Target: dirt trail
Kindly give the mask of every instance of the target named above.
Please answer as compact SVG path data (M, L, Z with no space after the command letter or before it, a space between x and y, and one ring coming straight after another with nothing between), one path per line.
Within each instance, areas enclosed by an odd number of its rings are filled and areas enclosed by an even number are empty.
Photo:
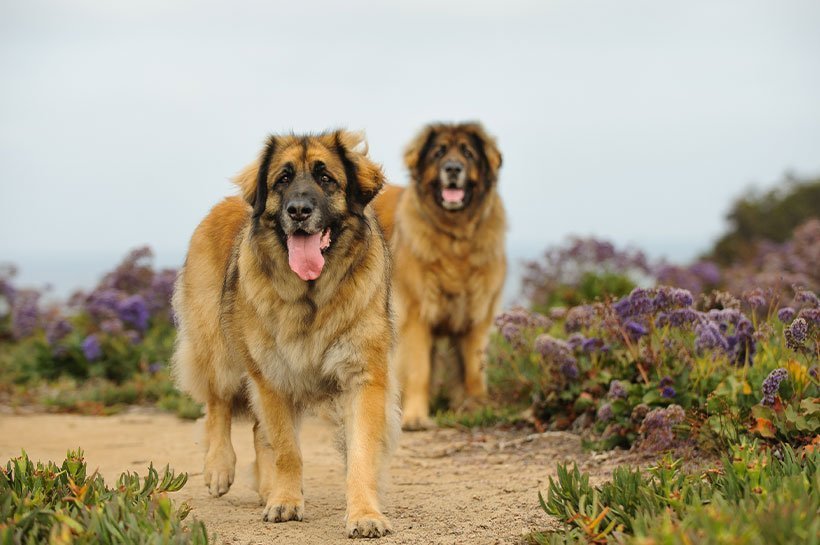
M174 496L176 501L187 501L193 508L193 515L204 521L219 543L240 544L296 543L300 545L353 543L344 537L344 479L341 458L332 446L332 428L319 418L306 419L301 437L304 460L305 521L301 523L262 523L258 496L252 488L251 464L254 457L250 424L239 422L234 424L233 439L238 459L236 480L229 494L218 499L209 498L202 476L202 425L168 415L134 413L109 417L90 417L59 415L0 415L0 459L5 460L25 449L33 459L60 461L68 449L83 446L90 469L97 468L110 483L123 471L136 471L143 475L150 460L157 466L168 464L178 472L188 472L191 478L185 488ZM385 500L385 513L393 523L394 533L380 542L387 544L474 544L519 543L523 534L554 524L538 507L537 490L545 490L548 476L554 473L556 461L576 460L597 477L606 476L612 461L582 453L578 438L566 433L531 434L527 432L439 430L404 434L391 465L391 477Z

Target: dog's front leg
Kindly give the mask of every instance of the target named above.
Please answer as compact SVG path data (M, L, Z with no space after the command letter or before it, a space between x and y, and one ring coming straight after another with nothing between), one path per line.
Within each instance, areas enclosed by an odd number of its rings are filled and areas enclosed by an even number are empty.
M432 337L429 326L417 315L417 309L406 310L399 328L396 352L396 357L398 368L402 378L403 396L403 408L402 427L407 430L417 430L435 427L429 416L429 401L431 366Z
M207 401L206 408L205 428L207 448L204 472L205 481L211 495L215 497L219 497L227 492L234 480L236 457L231 441L231 401L212 393Z
M303 465L297 437L299 420L299 416L286 398L270 387L262 376L252 376L256 390L256 406L263 434L256 435L258 488L266 504L263 513L263 520L272 522L301 521L304 513L304 501L302 485L302 473Z
M346 445L347 479L347 523L346 528L348 537L382 537L391 531L391 525L379 509L378 488L380 476L388 454L388 392L385 375L368 380L348 394L344 403L344 418Z
M485 361L485 353L488 342L491 322L488 318L485 322L476 324L463 336L458 339L458 347L464 367L464 385L468 403L480 403L486 401L487 391Z

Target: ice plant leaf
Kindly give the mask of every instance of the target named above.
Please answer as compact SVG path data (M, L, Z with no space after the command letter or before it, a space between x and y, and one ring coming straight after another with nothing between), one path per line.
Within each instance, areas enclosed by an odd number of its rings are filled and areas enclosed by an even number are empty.
M760 417L755 418L755 424L751 431L763 437L768 438L774 438L776 434L775 428L771 420Z

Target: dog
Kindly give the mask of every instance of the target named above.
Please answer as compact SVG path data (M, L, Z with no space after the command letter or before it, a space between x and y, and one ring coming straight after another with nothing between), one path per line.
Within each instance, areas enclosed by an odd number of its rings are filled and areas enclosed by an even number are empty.
M346 529L348 537L381 537L392 530L379 505L380 478L399 426L398 401L389 359L394 341L390 292L390 255L370 203L385 183L383 171L368 157L363 135L344 130L307 136L270 136L257 160L234 179L242 195L229 197L216 205L194 231L184 266L176 283L173 304L179 329L172 370L179 387L206 406L205 427L207 444L204 478L212 496L224 495L233 483L236 457L230 439L232 414L248 408L254 419L255 470L258 491L264 504L263 521L299 521L303 519L302 462L298 441L299 419L311 406L330 406L341 423L340 441L345 458L347 495Z
M387 186L374 202L379 221L389 240L394 263L393 286L398 335L396 357L403 392L402 421L404 429L421 429L433 426L429 416L431 357L435 338L448 337L457 352L466 404L482 403L487 394L484 354L493 318L498 309L506 271L505 243L506 219L501 199L496 189L502 156L495 142L478 123L427 125L406 148L404 160L410 175L410 187Z

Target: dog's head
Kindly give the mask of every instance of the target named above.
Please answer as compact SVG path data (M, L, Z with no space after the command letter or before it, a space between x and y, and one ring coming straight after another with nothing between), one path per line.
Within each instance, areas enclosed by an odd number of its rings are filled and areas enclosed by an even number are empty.
M367 147L362 133L339 131L307 136L270 136L261 152L258 162L240 175L237 180L244 197L253 208L254 231L264 239L266 234L274 233L276 237L267 237L271 244L278 243L287 250L289 266L302 280L315 280L321 274L327 253L331 252L345 224L351 220L364 222L364 209L380 190L384 182L384 176L380 167L367 157Z
M479 205L494 188L502 161L502 157L493 138L488 135L479 123L464 123L460 124L433 124L426 126L407 148L404 159L414 185L422 200L451 213L468 210Z

